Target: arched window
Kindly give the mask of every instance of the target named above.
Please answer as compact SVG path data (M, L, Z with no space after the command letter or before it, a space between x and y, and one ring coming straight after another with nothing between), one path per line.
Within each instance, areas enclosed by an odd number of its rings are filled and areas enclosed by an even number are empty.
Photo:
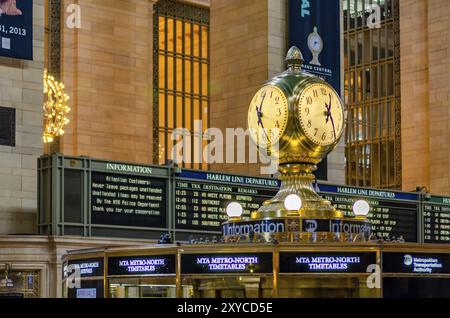
M202 153L206 142L203 138L203 133L209 126L209 67L210 63L209 48L209 9L173 0L159 0L154 7L154 129L154 162L164 164L167 160L172 159L171 153L174 146L177 142L172 140L174 130L178 128L185 128L188 136L184 138L188 158L183 163L183 167L197 169L207 169L207 164L202 161Z

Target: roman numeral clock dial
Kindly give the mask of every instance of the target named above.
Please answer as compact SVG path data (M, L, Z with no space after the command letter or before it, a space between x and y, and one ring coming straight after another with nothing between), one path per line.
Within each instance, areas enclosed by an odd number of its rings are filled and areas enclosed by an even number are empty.
M288 121L288 102L286 97L282 90L276 86L272 85L266 85L259 90L253 98L248 111L248 126L250 129L250 135L257 145L264 148L269 148L277 143L285 132Z
M344 123L344 115L342 102L334 90L326 84L318 83L305 88L299 99L298 108L298 115L300 124L303 131L310 141L319 146L328 146L338 142L343 133Z

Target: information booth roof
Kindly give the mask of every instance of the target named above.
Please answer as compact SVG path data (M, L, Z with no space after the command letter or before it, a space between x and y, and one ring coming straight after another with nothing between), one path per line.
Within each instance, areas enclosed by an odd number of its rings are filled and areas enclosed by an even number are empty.
M87 259L103 255L104 257L115 256L142 255L177 254L195 254L210 253L208 254L262 252L266 253L283 252L355 252L359 251L364 252L381 252L440 253L450 253L450 245L436 244L398 243L390 243L388 242L380 243L355 242L350 244L340 243L324 244L307 244L289 243L267 244L185 244L172 244L166 245L150 244L128 247L106 247L90 249L71 250L61 257L63 261L83 258Z

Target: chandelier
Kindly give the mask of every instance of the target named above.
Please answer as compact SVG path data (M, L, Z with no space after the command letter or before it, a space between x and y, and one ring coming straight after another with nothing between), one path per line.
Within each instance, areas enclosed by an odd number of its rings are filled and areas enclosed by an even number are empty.
M56 81L54 77L48 74L47 69L44 72L44 98L45 98L43 107L44 111L44 133L43 138L45 143L50 143L54 141L54 138L58 137L64 134L64 127L69 123L68 114L70 111L68 104L69 96L64 91L64 84L60 82Z

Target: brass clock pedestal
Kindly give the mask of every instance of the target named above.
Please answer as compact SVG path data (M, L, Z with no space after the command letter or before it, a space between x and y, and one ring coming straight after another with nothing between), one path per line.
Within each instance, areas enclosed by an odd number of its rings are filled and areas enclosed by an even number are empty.
M314 189L313 184L315 177L312 173L318 168L312 164L287 164L280 166L279 170L280 174L279 178L282 182L280 190L274 198L265 202L259 211L252 213L252 219L272 217L287 217L285 216L299 217L307 219L312 219L317 218L321 219L342 218L342 213L336 210L329 201L322 198L318 195ZM284 205L285 199L292 194L298 195L302 201L302 208L298 211L287 211Z
M367 219L347 218L327 200L318 195L314 188L313 183L315 179L313 173L317 167L312 164L287 164L279 167L281 187L275 197L263 203L262 207L258 211L251 213L250 219L231 219L223 225L225 242L229 243L244 242L268 242L272 241L305 243L350 242L367 241L371 233L370 223ZM298 195L302 200L302 208L297 211L288 211L285 206L285 199L292 194ZM250 226L254 224L265 224L267 229L264 233L250 230ZM271 232L268 224L281 224L284 231ZM229 228L241 228L237 233L227 233Z

